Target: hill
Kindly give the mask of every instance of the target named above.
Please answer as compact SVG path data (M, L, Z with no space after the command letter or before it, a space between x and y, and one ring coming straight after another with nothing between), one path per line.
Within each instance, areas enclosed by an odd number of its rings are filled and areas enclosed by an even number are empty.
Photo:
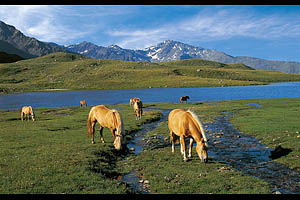
M190 59L179 61L162 62L156 63L143 62L123 61L104 59L95 59L87 58L77 54L59 52L36 58L19 61L15 63L0 64L0 92L18 92L41 91L48 89L88 90L111 89L157 88L166 87L202 87L221 86L248 85L267 84L273 82L300 81L300 74L288 74L280 72L256 70L242 64L227 64L198 59Z
M21 60L25 59L17 55L13 54L9 54L4 52L0 52L0 63L10 63L15 62Z

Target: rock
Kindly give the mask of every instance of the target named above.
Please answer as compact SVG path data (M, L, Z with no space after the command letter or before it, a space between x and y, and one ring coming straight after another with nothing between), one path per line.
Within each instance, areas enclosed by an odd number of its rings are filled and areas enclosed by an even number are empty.
M132 147L128 149L131 151L134 151L135 149L136 148Z
M237 134L237 138L240 138L242 136L238 135Z
M275 194L281 194L280 191L276 191Z
M271 154L269 157L269 158L274 159L281 157L286 155L292 151L291 149L281 147L281 145L277 146L274 150L270 152Z

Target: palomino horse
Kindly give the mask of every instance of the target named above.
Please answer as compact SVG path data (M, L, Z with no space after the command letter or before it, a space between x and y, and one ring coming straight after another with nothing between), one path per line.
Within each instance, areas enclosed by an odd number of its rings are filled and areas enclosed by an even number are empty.
M24 106L23 108L22 106L21 114L21 118L22 122L25 114L25 119L27 115L27 120L29 120L29 115L31 115L32 119L32 121L35 121L35 115L32 107L30 106Z
M187 99L191 98L188 96L181 96L180 98L180 102L183 103L183 101L186 101L187 103Z
M103 105L98 105L93 107L92 107L89 113L87 124L88 131L87 134L88 138L91 134L92 136L92 144L95 144L94 139L95 125L97 121L100 125L100 138L102 143L104 143L104 139L102 134L103 130L103 128L109 128L114 138L114 143L115 149L120 150L122 145L122 141L124 133L124 130L122 118L118 111L109 109Z
M143 106L142 101L135 101L133 106L136 116L136 120L138 120L142 118L143 111L142 108Z
M140 98L134 97L135 98L131 98L130 101L130 106L134 105L134 102L139 101L141 101Z
M80 101L80 107L84 107L83 106L87 107L87 104L85 100L81 100L83 101Z
M180 137L181 151L182 155L183 153L184 161L187 161L186 152L185 138L188 137L190 138L189 154L188 157L192 157L192 151L193 141L195 140L197 144L196 151L201 161L207 162L208 160L207 150L208 144L207 146L207 141L202 125L197 117L194 113L190 111L186 111L183 109L175 109L170 112L168 119L168 127L170 131L170 138L172 145L172 153L175 149L174 144Z

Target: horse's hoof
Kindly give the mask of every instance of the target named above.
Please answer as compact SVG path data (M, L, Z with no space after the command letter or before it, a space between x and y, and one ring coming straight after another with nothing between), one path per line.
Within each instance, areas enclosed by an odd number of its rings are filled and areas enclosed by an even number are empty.
M92 144L95 144L95 142L92 142Z

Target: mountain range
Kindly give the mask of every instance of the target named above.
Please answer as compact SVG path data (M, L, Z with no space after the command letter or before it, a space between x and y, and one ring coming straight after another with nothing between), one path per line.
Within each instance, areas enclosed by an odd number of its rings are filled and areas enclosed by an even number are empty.
M197 58L219 62L227 64L238 63L244 64L258 70L270 70L288 73L296 73L300 74L300 62L275 61L245 56L232 56L220 51L198 47L171 40L167 40L156 45L146 48L143 50L134 50L121 48L117 45L111 45L107 47L104 47L85 41L78 44L61 46L53 43L42 42L34 38L28 37L12 26L0 21L0 51L18 55L24 58L30 58L42 56L55 52L61 52L59 51L76 53L87 57L99 59L111 59L128 61L151 62L162 62Z

